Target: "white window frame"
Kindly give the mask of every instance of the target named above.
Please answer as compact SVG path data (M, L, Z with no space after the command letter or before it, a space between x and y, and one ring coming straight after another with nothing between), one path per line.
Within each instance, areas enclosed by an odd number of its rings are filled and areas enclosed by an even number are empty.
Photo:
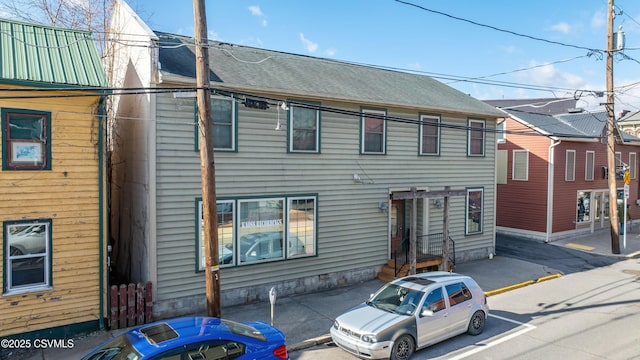
M289 144L289 152L302 153L320 153L320 113L319 109L313 109L305 107L295 105L291 104L289 107L289 124L288 128ZM294 147L294 134L296 130L300 130L294 126L296 110L310 110L315 112L315 145L313 150L296 149Z
M585 181L593 181L594 179L595 167L595 151L591 150L587 150L585 156Z
M467 134L467 156L485 156L486 150L486 132L485 134L486 126L486 121L481 119L473 119L469 118L467 126L468 127ZM481 138L482 145L482 149L480 153L472 153L472 140L477 140ZM482 137L475 138L473 135L480 133ZM481 128L476 127L472 126L475 124L482 124Z
M440 155L441 128L441 116L436 115L424 114L420 114L419 138L419 155ZM425 136L424 131L425 127L430 127L435 125L427 125L423 123L435 123L437 128L436 136L430 136L431 139L435 139L436 144L436 148L435 152L427 152L423 151L424 139Z
M479 234L483 232L484 195L484 188L466 188L465 226L465 235L470 235ZM469 210L471 206L470 201L470 193L475 192L480 192L480 205L478 225L478 230L471 231L470 227L475 221L471 220L469 215L470 211Z
M616 169L617 169L623 166L622 157L622 153L620 152L615 152L614 157L615 155L615 165Z
M635 152L630 152L629 155L629 164L630 178L632 179L636 179L637 175L637 153Z
M565 161L565 181L570 182L576 181L575 180L575 171L576 165L575 167L576 155L576 151L574 150L566 150Z
M386 146L387 124L386 117L387 115L386 110L362 109L361 122L361 127L360 150L362 154L386 154ZM366 141L365 141L367 133L365 123L366 125L366 119L368 114L376 115L376 117L382 117L383 128L382 135L382 147L381 151L366 151Z
M505 143L507 134L506 131L506 127L507 123L506 119L497 124L496 129L496 141L499 143Z
M528 181L528 176L529 154L529 150L513 150L512 169L512 181ZM516 177L517 169L524 168L524 176L520 177ZM519 154L524 154L524 157L523 157ZM521 157L521 159L517 159Z
M3 225L3 240L5 258L4 259L4 272L6 280L3 287L3 295L9 295L46 290L52 289L52 244L51 240L52 228L52 223L51 219L38 219L36 220L4 221ZM44 252L32 253L12 254L11 246L12 242L17 240L11 238L18 235L12 233L14 228L25 228L24 231L37 226L44 226ZM38 258L42 258L43 268L43 282L13 286L13 261L29 261L29 259L34 259L39 262Z
M236 253L235 248L236 206L234 200L216 200L216 207L225 207L225 204L231 205L232 211L232 221L230 230L218 222L218 238L219 256L222 255L223 248L229 243L226 238L231 236L232 256L231 264L219 264L220 267L229 267L235 265ZM204 240L203 202L201 198L197 198L196 201L197 214L196 237L196 247L197 251L196 266L196 271L204 271L206 263L205 255ZM220 212L217 212L218 217L220 217Z
M317 240L317 196L293 196L287 198L287 214L286 218L287 230L287 258L295 258L313 256L316 254ZM308 221L308 217L305 217L305 223L303 228L304 234L300 234L301 226L293 226L294 220L291 216L292 211L294 206L291 204L295 201L313 201L313 218ZM292 252L293 247L291 246L289 237L294 235L304 244L304 254L299 251ZM296 219L296 223L300 223L300 219Z
M212 108L215 101L227 101L231 103L231 123L230 127L231 131L231 147L229 148L220 147L216 146L218 142L214 140L214 150L218 151L231 152L237 151L237 146L236 142L237 138L237 103L233 97L217 96L211 96ZM196 111L195 118L195 151L199 151L200 147L199 124L199 117ZM214 137L213 131L216 125L211 118L210 121L212 136L212 140ZM211 116L213 116L213 112L212 110ZM225 126L227 126L225 122Z

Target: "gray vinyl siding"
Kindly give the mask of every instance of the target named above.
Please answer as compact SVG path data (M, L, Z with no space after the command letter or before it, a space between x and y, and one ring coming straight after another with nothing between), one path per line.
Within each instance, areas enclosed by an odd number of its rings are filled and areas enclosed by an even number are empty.
M433 190L440 190L445 186L457 189L484 187L484 215L483 234L464 237L464 197L451 199L450 235L456 240L456 251L493 246L494 168L494 134L487 132L485 158L470 158L466 156L466 131L442 128L441 153L440 157L417 156L418 125L393 122L388 122L386 155L363 155L359 153L360 118L326 112L321 114L321 154L287 153L286 113L280 109L281 130L275 131L278 115L275 105L267 110L248 109L238 104L238 135L237 152L216 152L215 157L217 197L233 198L317 194L317 256L277 262L241 266L221 269L221 290L231 289L354 269L381 266L388 258L388 214L379 211L378 204L389 199L389 188L428 187ZM191 98L175 98L170 94L160 94L157 98L156 180L157 184L157 248L158 300L204 294L204 274L196 271L195 198L201 196L199 153L195 151L194 114L195 99ZM442 211L429 203L430 233L442 228ZM387 115L418 119L418 113L387 108ZM442 122L466 126L467 118L443 114ZM322 105L358 111L363 104L322 103ZM365 180L373 180L374 184L358 184L353 181L352 173L357 173ZM494 119L487 119L487 127L495 127Z

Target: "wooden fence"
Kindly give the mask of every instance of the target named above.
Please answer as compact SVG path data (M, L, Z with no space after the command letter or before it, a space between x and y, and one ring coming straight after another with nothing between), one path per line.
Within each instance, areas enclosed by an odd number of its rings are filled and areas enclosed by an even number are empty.
M119 286L113 284L110 288L110 306L109 323L110 329L119 329L143 324L152 322L152 285L150 281L145 284L141 283L135 284L132 283L127 285L123 284Z

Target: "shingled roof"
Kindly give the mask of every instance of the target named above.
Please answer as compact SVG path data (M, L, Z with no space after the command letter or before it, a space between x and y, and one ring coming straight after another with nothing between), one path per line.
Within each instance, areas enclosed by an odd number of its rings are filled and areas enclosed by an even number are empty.
M499 110L472 97L427 76L321 58L268 50L213 41L209 41L210 80L222 88L249 91L256 91L294 96L307 96L313 98L402 107L494 117L505 116ZM163 81L191 83L195 82L195 67L194 38L160 32L154 32L159 38L159 59Z
M105 73L95 41L89 32L59 28L20 22L12 20L0 19L0 82L22 84L26 83L39 85L60 86L103 87L107 84Z

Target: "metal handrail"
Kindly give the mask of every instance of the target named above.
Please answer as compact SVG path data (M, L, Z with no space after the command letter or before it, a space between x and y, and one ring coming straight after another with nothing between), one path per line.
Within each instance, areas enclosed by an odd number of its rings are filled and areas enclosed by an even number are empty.
M419 236L424 240L421 241L424 246L421 246L422 250L426 250L426 252L422 252L423 255L439 256L443 255L444 235L443 232ZM399 269L398 265L399 263L399 258L404 254L404 261L402 265L409 264L409 250L408 248L404 250L398 250L392 253L392 255L394 262L394 274L397 276ZM454 266L456 262L455 246L455 242L449 235L449 260ZM427 238L428 247L425 248L424 244L425 244L424 238Z

